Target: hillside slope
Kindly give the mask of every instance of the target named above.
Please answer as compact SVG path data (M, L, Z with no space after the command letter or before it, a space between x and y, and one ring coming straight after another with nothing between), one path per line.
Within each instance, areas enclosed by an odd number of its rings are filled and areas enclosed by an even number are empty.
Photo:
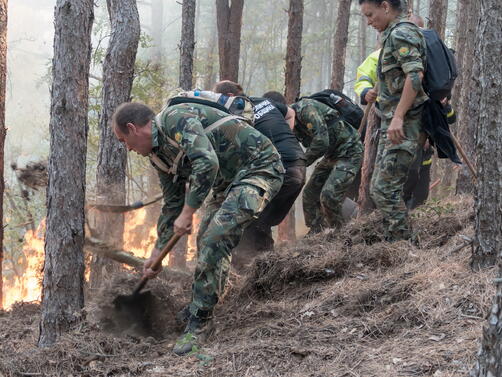
M39 308L37 304L22 304L0 315L0 376L173 376L289 376L293 377L358 376L466 376L473 364L486 314L492 299L494 270L472 273L469 268L470 246L460 248L473 233L472 201L464 199L456 202L424 206L413 214L415 227L420 234L420 249L405 242L390 244L381 241L381 222L376 215L353 222L341 230L298 241L294 246L258 257L243 275L232 274L230 287L215 315L216 329L201 349L186 358L177 357L169 351L180 330L172 317L189 297L190 279L155 280L149 283L157 302L151 323L158 329L154 337L142 336L116 327L112 333L114 316L109 311L111 300L117 293L129 293L138 277L125 273L112 279L102 292L94 293L86 308L87 319L51 349L36 349Z

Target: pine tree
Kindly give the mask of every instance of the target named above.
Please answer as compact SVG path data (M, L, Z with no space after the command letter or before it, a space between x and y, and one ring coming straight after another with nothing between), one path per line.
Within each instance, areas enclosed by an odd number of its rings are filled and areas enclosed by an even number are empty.
M124 205L126 200L125 179L127 156L126 148L116 138L110 125L111 118L116 107L122 103L130 100L130 96L134 74L134 67L140 34L140 22L135 0L107 0L108 11L111 24L111 36L103 66L102 110L100 116L100 134L97 171L96 177L98 202L109 204ZM96 216L96 230L100 239L120 250L122 248L124 225L124 214L98 212ZM106 270L111 271L117 264L100 256L94 256L91 271L91 285L96 288L101 282L102 277Z
M219 56L220 68L220 80L230 80L238 83L240 49L242 20L242 16L244 4L244 0L216 0Z
M54 54L52 64L52 77L50 123L50 152L48 170L49 177L47 192L47 227L45 241L45 255L39 346L48 346L54 343L60 335L80 321L80 312L84 304L84 222L86 151L88 124L87 116L88 106L88 85L91 50L91 32L94 14L93 10L94 0L58 0L55 7Z

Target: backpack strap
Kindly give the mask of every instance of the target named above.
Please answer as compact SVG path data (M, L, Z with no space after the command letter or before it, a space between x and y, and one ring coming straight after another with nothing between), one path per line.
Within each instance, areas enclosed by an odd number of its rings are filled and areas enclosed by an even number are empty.
M154 124L159 132L167 142L179 150L178 154L176 156L173 160L171 167L170 167L160 159L161 158L154 153L150 153L150 158L151 162L155 164L158 168L166 173L174 175L173 182L176 182L178 175L178 168L185 154L178 143L174 140L170 138L165 134L160 126L160 119L162 112L155 117ZM228 115L211 124L203 130L205 134L207 134L232 119L241 120L248 122L247 118L235 115Z
M213 123L204 129L205 134L209 133L223 124L232 119L245 121L248 122L247 118L235 115L230 115L224 117Z
M174 175L173 182L176 182L178 175L177 173L179 164L184 156L185 152L181 150L180 145L174 140L170 138L165 134L160 126L162 112L156 116L154 120L154 124L158 131L166 141L174 147L179 150L179 151L173 160L171 167L170 167L160 159L161 158L154 153L150 153L150 158L151 162L155 164L158 168L166 173Z

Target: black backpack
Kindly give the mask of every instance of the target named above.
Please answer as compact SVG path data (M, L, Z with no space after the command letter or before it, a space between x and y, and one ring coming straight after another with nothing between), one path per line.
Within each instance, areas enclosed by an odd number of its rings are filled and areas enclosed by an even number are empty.
M426 42L426 68L424 78L423 86L426 93L432 100L442 100L443 98L451 96L451 92L458 73L455 60L453 53L443 42L436 31L431 29L421 30Z
M363 110L348 97L341 92L331 89L327 89L302 98L309 98L320 102L338 111L342 119L356 129L359 128L364 114Z
M436 31L432 29L419 29L424 37L426 46L426 63L423 82L423 87L425 92L431 99L439 101L446 97L450 97L455 80L458 75L458 71L456 65L455 58L452 51L443 42ZM395 25L393 29L402 24L408 23L413 25L418 28L416 25L408 21L404 21ZM380 67L383 48L378 63L378 72L381 72Z
M433 145L437 147L438 155L439 158L448 158L455 163L462 164L457 154L455 143L452 137L443 105L437 100L428 99L423 105L422 119L423 129L428 135Z

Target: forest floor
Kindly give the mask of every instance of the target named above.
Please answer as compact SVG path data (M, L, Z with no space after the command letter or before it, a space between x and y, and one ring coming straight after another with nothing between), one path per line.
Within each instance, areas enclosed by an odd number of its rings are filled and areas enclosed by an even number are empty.
M454 202L431 203L413 212L414 225L420 236L420 248L405 242L391 244L382 241L380 217L374 215L350 223L342 230L300 240L293 247L282 247L272 253L261 255L246 270L232 274L229 289L216 310L214 332L200 349L185 357L178 357L170 351L181 329L174 321L174 315L189 298L190 279L156 279L148 283L156 300L155 313L151 314L156 336L140 336L116 327L110 314L111 301L118 293L129 294L138 279L137 275L122 273L112 278L102 290L91 295L85 308L86 318L79 326L63 336L55 346L43 349L36 348L40 306L36 304L19 304L10 311L0 313L0 376L266 376L317 377L388 376L467 376L474 363L482 328L494 293L493 281L495 269L474 273L469 268L471 249L464 237L472 237L474 216L470 199L464 198Z

